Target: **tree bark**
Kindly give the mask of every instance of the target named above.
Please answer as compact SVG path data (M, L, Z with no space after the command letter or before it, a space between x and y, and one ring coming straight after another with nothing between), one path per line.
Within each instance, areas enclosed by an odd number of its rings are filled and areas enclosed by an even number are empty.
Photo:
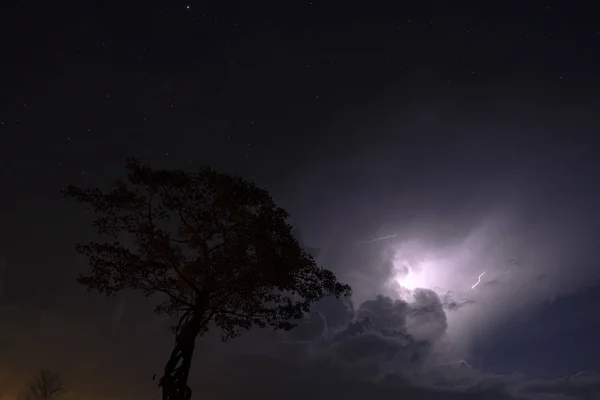
M187 385L188 378L195 346L195 341L202 326L201 321L201 314L194 313L184 325L179 333L176 335L175 346L165 367L164 374L160 381L159 385L162 389L162 400L190 400L192 393L191 389Z

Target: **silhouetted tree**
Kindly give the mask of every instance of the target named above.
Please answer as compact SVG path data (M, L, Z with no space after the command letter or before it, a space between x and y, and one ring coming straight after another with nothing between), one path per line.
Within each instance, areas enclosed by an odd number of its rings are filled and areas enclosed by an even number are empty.
M77 250L88 257L92 274L78 277L79 283L106 295L128 288L140 290L146 294L161 293L166 297L156 308L155 312L179 318L175 328L175 344L160 381L164 400L190 399L191 393L187 383L196 337L205 334L211 324L220 329L222 340L227 340L254 326L288 330L294 327L293 320L301 318L314 302L326 296L347 296L351 294L350 286L339 283L332 272L319 267L311 256L300 245L287 222L288 213L275 204L268 192L245 180L204 167L193 173L176 170L157 170L131 159L127 161L128 181L116 181L110 190L84 189L71 185L62 192L87 206L96 216L94 224L100 234L110 237L110 241L76 245Z
M62 379L59 373L45 369L41 369L36 373L32 379L27 385L25 398L28 400L56 400L63 394L66 392L66 388Z

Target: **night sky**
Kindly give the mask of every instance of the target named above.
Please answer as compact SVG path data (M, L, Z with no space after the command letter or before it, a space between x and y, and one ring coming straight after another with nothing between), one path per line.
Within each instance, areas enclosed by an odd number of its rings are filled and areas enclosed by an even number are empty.
M592 1L449 2L267 1L70 1L16 2L0 11L1 47L0 106L0 400L16 400L25 381L39 367L61 371L75 399L159 399L153 373L160 373L172 345L169 321L153 316L150 300L130 292L108 300L77 286L75 277L88 266L74 252L74 243L92 238L89 215L58 193L67 184L103 186L124 175L125 158L134 156L157 167L195 168L203 164L247 178L268 189L287 211L304 244L318 250L316 259L355 289L351 307L331 300L318 305L316 313L287 335L253 331L231 343L219 344L214 332L199 340L190 383L198 399L408 398L431 399L600 399L600 268L598 261L600 178L600 5ZM384 334L390 326L404 330L419 342L408 342ZM371 315L372 326L359 325L363 315ZM395 308L406 303L413 314ZM417 290L407 295L399 286ZM412 272L399 274L402 265Z

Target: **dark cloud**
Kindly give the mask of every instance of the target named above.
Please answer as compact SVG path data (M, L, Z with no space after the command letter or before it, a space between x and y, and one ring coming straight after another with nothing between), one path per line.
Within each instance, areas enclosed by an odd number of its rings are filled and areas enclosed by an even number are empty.
M327 324L327 327L331 329L338 329L345 326L348 322L354 318L355 312L353 304L350 300L345 299L341 300L333 298L325 298L318 302L315 306L316 311L323 317Z
M361 304L357 311L357 320L369 319L375 328L381 330L394 330L403 329L406 323L406 317L409 310L409 304L400 299L394 300L384 296L380 295L373 300L369 300Z
M359 305L354 312L349 304L333 299L318 304L314 312L301 322L299 330L286 336L286 346L278 346L271 354L236 356L222 365L232 366L227 377L237 384L215 389L221 398L234 399L243 394L273 399L283 397L292 399L341 397L349 399L377 398L381 399L412 398L427 400L477 399L486 400L598 399L600 395L600 379L597 375L581 373L569 378L549 381L529 380L522 376L508 376L485 373L460 360L448 364L434 349L443 336L446 326L445 304L435 292L421 289L414 292L414 301L395 300L380 295ZM333 317L336 322L329 325L326 316Z
M564 396L565 398L584 399L600 399L600 375L585 372L581 372L570 377L566 377L558 379L546 381L532 381L525 383L520 386L521 393L543 396L547 398L551 398L556 395Z
M291 362L254 356L256 357L241 357L229 362L230 368L223 366L215 371L216 375L222 373L227 375L227 380L236 384L212 386L215 396L221 399L258 398L267 400L284 398L289 399L324 399L341 398L351 400L366 399L370 398L396 400L401 398L425 400L492 399L502 400L517 399L498 386L450 389L418 386L399 376L390 377L377 381L350 379L328 365L318 364L308 367L295 365Z
M466 298L450 291L440 296L440 299L444 308L444 309L448 310L453 311L457 310L462 307L470 304L474 304L476 302L472 299Z
M415 336L423 339L432 340L436 340L444 334L448 325L446 315L442 303L438 294L431 290L425 289L417 289L414 293L415 302L411 304L409 318L409 331Z

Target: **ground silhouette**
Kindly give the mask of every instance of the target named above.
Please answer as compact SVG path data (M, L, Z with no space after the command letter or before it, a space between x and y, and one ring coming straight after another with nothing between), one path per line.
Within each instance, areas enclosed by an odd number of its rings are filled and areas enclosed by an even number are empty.
M226 341L254 326L288 330L294 327L293 321L303 317L313 303L326 296L350 296L351 288L339 282L332 272L318 266L312 256L300 245L287 221L288 213L276 205L268 192L245 180L204 167L193 173L175 169L154 169L133 158L126 162L127 180L118 180L110 189L82 188L70 184L62 193L85 204L95 217L94 226L104 239L76 246L77 251L88 257L91 273L78 277L78 283L108 296L125 289L139 290L148 295L159 293L165 298L156 308L156 313L178 318L178 324L174 327L175 345L159 381L163 400L182 400L191 398L191 390L187 384L196 338L205 334L210 326L216 326Z

